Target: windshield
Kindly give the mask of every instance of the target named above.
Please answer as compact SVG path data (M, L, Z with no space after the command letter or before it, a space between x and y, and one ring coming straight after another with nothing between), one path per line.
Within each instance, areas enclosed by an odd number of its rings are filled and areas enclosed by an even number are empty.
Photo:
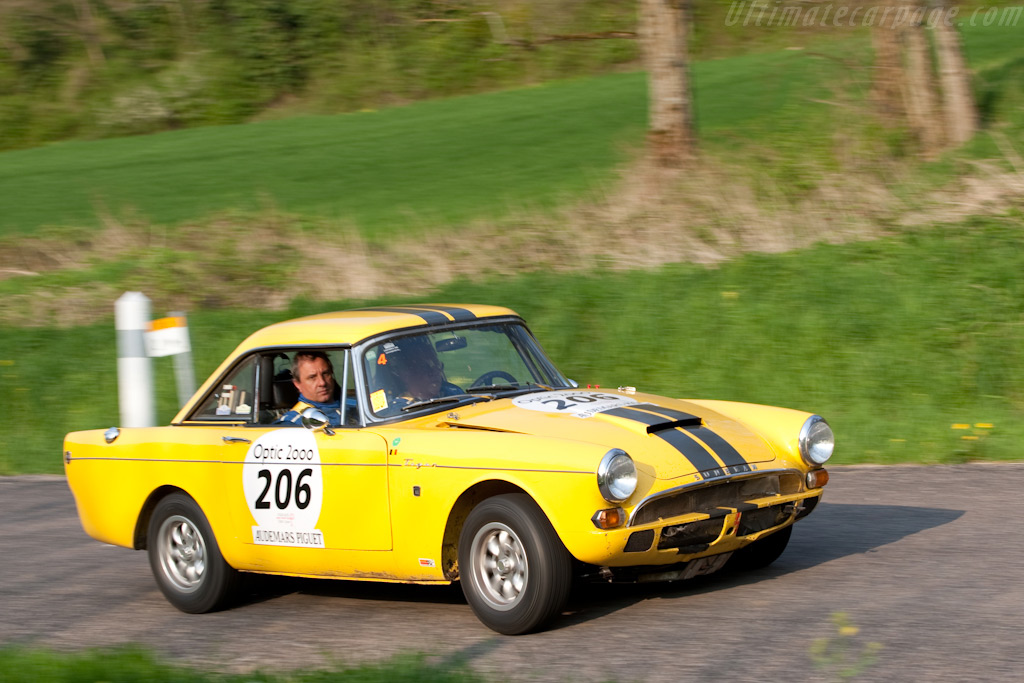
M363 372L371 414L378 418L391 417L415 410L455 403L464 400L484 400L504 394L540 388L568 387L568 382L547 359L533 337L521 324L504 323L392 337L366 347L362 354Z

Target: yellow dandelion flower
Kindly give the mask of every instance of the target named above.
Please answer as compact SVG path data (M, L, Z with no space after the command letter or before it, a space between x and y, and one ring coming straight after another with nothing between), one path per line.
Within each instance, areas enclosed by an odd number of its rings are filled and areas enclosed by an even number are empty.
M979 438L978 436L970 435L965 435L960 438L963 440L973 441L977 441Z
M970 429L971 425L964 423L956 423L951 425L951 428L955 430L965 430Z
M856 636L859 632L859 627L851 625L846 625L839 628L839 634L842 636Z
M991 429L993 428L993 424L991 423L976 423L974 426L979 429Z

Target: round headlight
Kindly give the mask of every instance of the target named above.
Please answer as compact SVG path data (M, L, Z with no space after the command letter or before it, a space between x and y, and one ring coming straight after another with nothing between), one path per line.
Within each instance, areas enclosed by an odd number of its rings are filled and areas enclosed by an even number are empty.
M636 489L637 481L637 474L635 464L627 453L619 449L612 449L603 456L597 472L597 482L601 494L608 502L621 503L631 496Z
M823 465L832 456L834 449L834 434L826 421L818 415L813 415L806 420L802 427L799 438L799 444L801 456L807 464L812 466Z

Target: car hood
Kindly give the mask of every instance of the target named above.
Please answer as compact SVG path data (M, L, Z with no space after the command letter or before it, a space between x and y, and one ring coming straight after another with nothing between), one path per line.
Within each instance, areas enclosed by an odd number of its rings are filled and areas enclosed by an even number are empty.
M619 448L629 453L640 468L658 479L670 480L702 473L702 478L747 472L758 468L757 464L773 461L777 456L764 439L744 424L716 410L687 401L646 394L579 389L540 392L464 406L448 413L444 420L449 427L496 430L594 443L607 448Z

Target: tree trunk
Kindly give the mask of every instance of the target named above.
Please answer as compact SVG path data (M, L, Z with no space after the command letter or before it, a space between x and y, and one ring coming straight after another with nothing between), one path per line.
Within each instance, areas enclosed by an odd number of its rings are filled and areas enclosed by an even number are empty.
M89 0L74 0L73 4L79 25L79 34L85 46L90 61L94 66L104 64L106 60L102 47L98 26Z
M906 86L902 61L900 32L892 27L891 22L885 24L875 24L870 31L874 53L873 75L871 94L877 108L883 120L888 125L901 125L905 121L906 113L904 102L904 93Z
M650 108L648 141L653 158L662 166L681 166L694 155L696 147L687 48L689 20L686 0L640 0L639 34L641 38L648 75Z
M936 95L936 86L933 72L930 47L923 24L909 26L904 32L906 47L907 89L906 96L908 120L910 127L918 139L923 155L930 158L937 156L942 149L943 141L943 128L941 114Z
M951 145L958 146L969 140L977 130L978 124L977 114L970 85L970 76L964 60L959 36L955 28L939 20L934 27L936 43L936 55L942 89L944 118L948 139Z

